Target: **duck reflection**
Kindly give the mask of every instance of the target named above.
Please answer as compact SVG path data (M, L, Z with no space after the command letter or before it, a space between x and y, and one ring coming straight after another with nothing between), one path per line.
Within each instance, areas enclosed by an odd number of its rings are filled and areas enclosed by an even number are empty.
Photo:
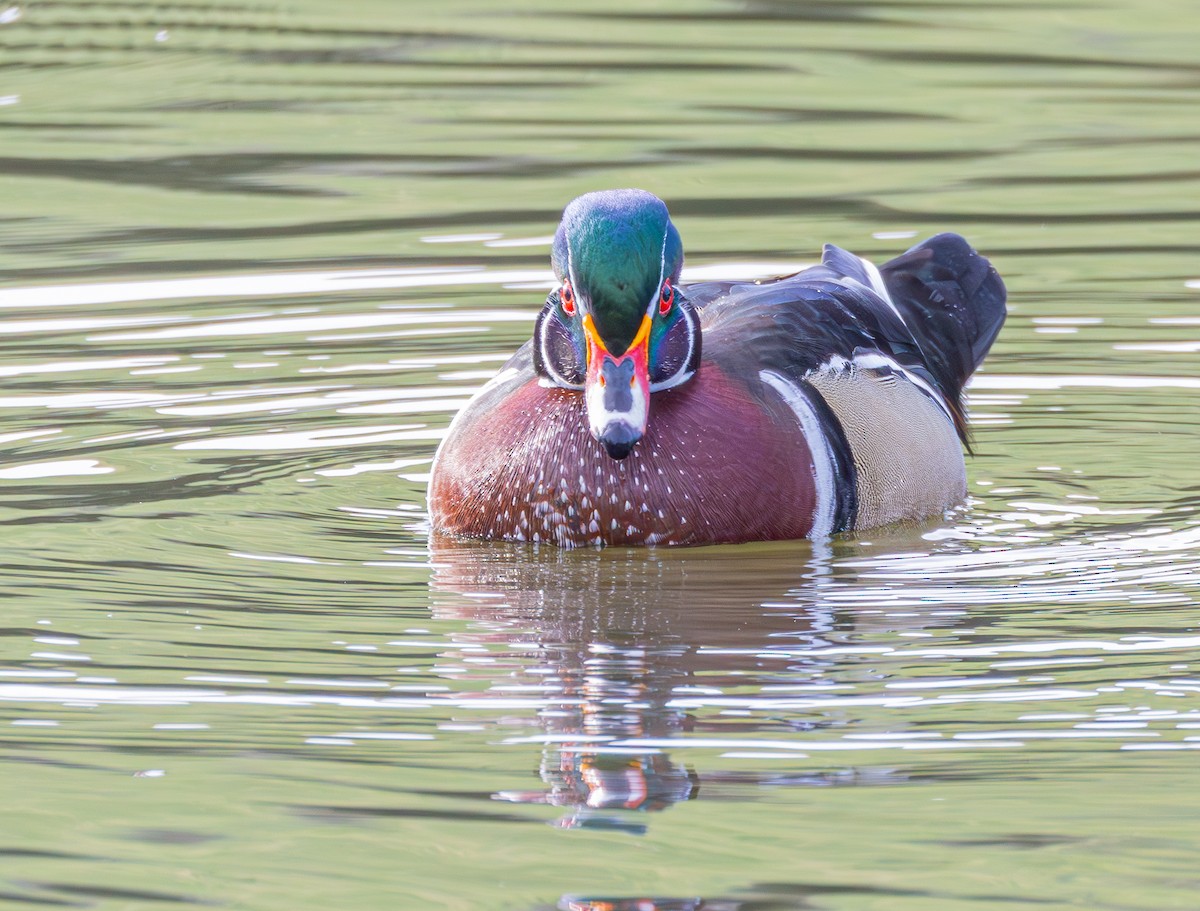
M797 649L827 645L840 626L848 628L822 597L822 589L833 582L831 553L800 542L688 550L617 549L573 551L502 544L468 544L439 541L434 544L433 608L436 618L473 621L468 630L453 635L467 656L485 642L524 652L518 680L508 684L522 691L532 686L543 701L537 719L545 747L540 768L543 790L500 792L498 799L566 807L558 825L644 830L644 826L617 810L656 811L697 796L702 784L696 771L663 752L658 743L698 727L685 708L688 691L717 695L732 687L761 684L785 672L787 684L823 683L828 658L794 658ZM705 723L724 734L759 723L730 714ZM770 649L787 648L786 671ZM620 745L630 739L655 741L654 746ZM513 647L514 633L527 641Z
M734 904L723 903L713 905L700 898L673 899L649 898L589 898L564 896L557 905L558 911L699 911L710 908L714 911L736 911L744 906L740 903Z

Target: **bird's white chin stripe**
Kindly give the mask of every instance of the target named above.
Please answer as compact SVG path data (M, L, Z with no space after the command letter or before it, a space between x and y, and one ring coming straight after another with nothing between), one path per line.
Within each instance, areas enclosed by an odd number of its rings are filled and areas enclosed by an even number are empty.
M627 410L615 410L607 408L605 404L605 388L597 383L588 386L584 395L590 430L597 438L606 428L615 423L625 424L640 434L645 430L648 414L648 400L642 388L636 383L630 387L631 407Z

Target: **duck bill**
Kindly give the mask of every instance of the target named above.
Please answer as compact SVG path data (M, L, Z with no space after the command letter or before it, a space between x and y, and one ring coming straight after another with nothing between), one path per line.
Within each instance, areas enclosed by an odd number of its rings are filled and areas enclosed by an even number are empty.
M610 457L619 460L627 456L646 431L650 397L648 359L651 318L646 315L634 340L624 354L615 357L607 350L589 314L583 321L588 350L585 389L585 401L591 433L604 447Z

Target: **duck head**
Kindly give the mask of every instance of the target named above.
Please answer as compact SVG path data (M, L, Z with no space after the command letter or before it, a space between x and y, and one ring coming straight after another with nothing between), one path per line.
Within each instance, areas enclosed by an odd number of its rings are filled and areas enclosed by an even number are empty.
M549 296L535 326L534 357L537 374L553 385L583 391L590 431L613 459L625 459L645 433L650 415L651 394L687 382L699 366L700 330L697 313L676 285L683 262L682 243L664 202L648 192L630 189L589 193L569 203L553 240L552 265L559 284Z

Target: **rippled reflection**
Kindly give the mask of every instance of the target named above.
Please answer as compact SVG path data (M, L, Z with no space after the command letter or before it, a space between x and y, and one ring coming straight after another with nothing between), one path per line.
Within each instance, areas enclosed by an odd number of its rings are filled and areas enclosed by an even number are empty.
M523 669L522 677L538 682L493 687L542 695L538 718L543 733L512 742L545 743L540 773L548 791L498 793L500 799L570 808L559 825L636 828L640 825L601 812L616 809L655 811L696 796L701 778L693 768L672 759L666 748L622 744L664 740L693 729L691 717L674 703L680 694L695 692L721 693L723 663L703 654L706 645L724 649L784 636L797 644L820 644L834 622L816 607L802 616L760 612L764 601L801 596L792 586L811 587L829 566L807 565L807 545L794 545L797 569L781 566L777 553L735 556L720 551L697 558L624 550L582 555L555 554L531 560L505 546L462 546L440 541L434 552L435 617L470 620L475 631L457 636L468 648L509 641L516 630L537 631L520 649L535 663ZM746 572L746 558L759 572Z

